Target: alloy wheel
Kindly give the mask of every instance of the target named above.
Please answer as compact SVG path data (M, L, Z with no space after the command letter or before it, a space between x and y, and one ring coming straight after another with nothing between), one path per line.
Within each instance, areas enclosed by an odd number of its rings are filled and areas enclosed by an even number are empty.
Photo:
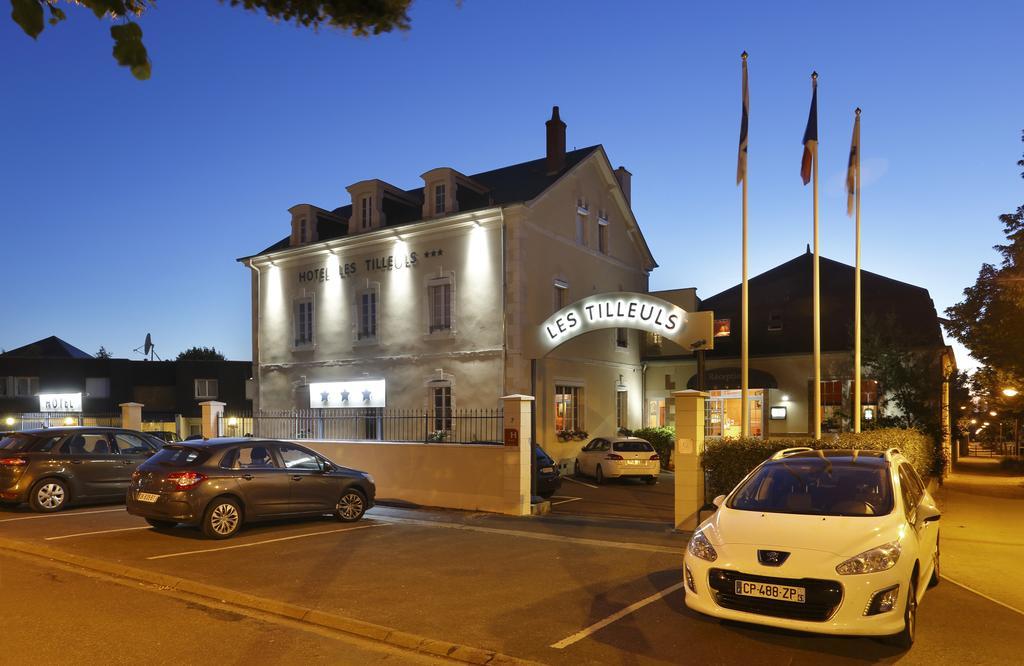
M363 499L359 493L353 491L349 491L340 498L335 508L342 519L352 521L356 520L364 513L364 503Z
M65 499L65 489L60 483L50 482L41 486L37 492L37 501L40 506L48 510L53 510L59 508L63 503Z
M239 514L237 508L232 504L226 502L216 506L212 512L210 518L210 524L213 530L220 535L228 535L232 533L237 529L239 521Z

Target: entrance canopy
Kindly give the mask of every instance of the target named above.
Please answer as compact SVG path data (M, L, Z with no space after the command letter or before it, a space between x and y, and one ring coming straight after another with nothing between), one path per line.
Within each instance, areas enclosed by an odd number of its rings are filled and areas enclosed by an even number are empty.
M713 312L690 313L669 302L647 294L628 292L610 292L584 298L557 311L541 324L537 332L538 356L545 355L558 346L580 335L595 330L611 328L632 328L660 335L688 350L713 349Z

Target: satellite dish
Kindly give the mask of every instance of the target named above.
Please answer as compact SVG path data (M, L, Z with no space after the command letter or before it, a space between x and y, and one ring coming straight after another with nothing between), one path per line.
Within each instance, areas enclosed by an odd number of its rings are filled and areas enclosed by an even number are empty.
M162 360L155 352L155 345L153 344L151 334L147 332L144 345L133 350L137 353L141 352L144 356L148 356L149 360L153 360L154 356L157 360Z

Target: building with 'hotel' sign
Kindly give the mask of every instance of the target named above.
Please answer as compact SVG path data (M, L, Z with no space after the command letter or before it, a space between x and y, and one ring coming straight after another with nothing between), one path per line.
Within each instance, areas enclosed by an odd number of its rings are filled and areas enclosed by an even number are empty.
M572 457L582 442L560 442L555 432L574 431L613 435L618 426L640 427L643 413L642 332L632 327L684 328L686 313L647 295L649 273L657 266L630 206L630 171L613 167L602 145L565 151L565 127L556 108L547 124L545 157L469 176L447 166L422 173L422 187L407 190L373 178L346 187L350 203L330 210L304 203L291 207L291 234L261 252L239 260L252 269L253 344L257 410L360 407L424 409L496 408L502 395L520 393L537 395L537 439L557 458ZM560 311L564 319L547 320Z

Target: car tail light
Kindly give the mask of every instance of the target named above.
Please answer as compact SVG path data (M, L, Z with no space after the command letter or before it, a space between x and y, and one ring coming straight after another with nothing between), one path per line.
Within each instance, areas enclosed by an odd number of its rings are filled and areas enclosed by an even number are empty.
M654 461L660 460L660 458L659 454L655 453L649 459L649 460Z
M194 488L208 477L204 474L188 471L190 472L173 472L167 475L166 479L174 485L176 490L188 490Z
M131 476L132 481L137 481L143 475L138 470L134 470Z
M11 457L7 458L0 458L0 465L15 466L23 466L28 464L28 460L23 458Z
M623 460L622 456L614 453L610 453L608 454L607 454L605 459L608 460Z

